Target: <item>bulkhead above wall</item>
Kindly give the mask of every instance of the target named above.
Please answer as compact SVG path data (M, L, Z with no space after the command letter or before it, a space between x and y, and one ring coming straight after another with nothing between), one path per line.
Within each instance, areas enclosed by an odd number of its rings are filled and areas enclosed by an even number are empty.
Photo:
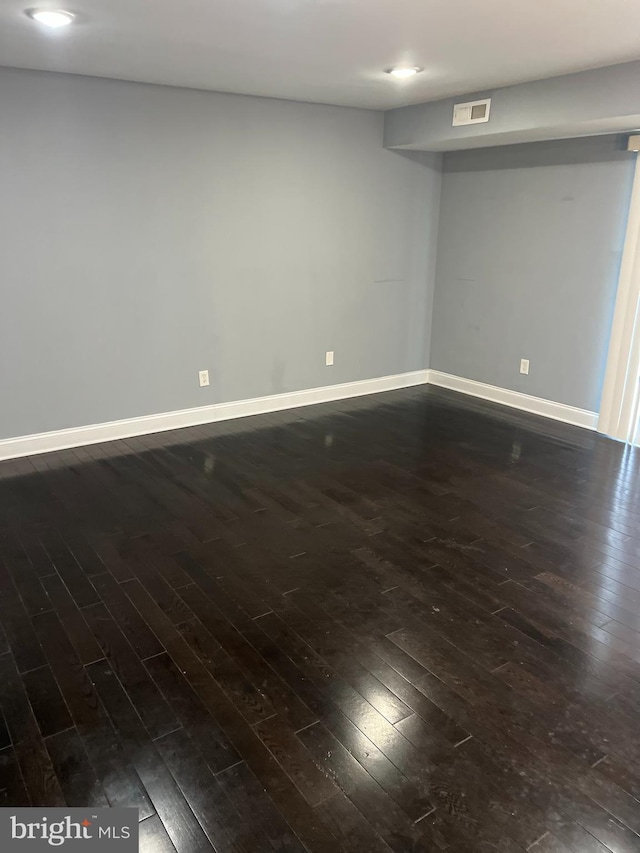
M437 101L398 108L385 112L384 144L386 148L432 151L449 151L536 141L633 131L640 127L640 60L627 63ZM490 100L489 116L463 125L454 125L454 107L460 103Z

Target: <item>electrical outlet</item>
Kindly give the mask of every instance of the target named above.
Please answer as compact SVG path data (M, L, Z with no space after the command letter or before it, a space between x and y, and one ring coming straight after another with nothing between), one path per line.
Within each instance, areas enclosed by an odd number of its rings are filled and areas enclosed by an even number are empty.
M334 362L334 351L327 351L326 354L325 361L325 365L328 366L333 366Z
M200 370L199 373L199 383L200 387L205 387L210 385L209 377L209 370Z
M521 359L520 364L520 373L523 374L528 375L529 373L529 360L527 359Z

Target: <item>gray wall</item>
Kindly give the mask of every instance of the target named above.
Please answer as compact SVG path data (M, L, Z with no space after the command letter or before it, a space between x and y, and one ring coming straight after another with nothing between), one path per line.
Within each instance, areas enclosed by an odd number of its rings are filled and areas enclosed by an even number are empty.
M635 157L623 151L624 140L610 136L560 142L531 144L445 154L444 160L430 367L441 371L597 412L599 406ZM530 376L519 374L520 358L530 358Z
M440 180L438 155L384 151L382 113L0 68L0 438L9 437L421 369L427 365ZM196 372L208 367L212 386L200 390ZM324 352L335 349L335 367L324 367Z

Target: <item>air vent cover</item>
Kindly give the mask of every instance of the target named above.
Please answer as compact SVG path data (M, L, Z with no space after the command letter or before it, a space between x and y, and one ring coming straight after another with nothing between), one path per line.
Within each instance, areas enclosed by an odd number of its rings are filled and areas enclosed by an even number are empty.
M491 99L485 99L465 103L455 104L453 110L453 126L471 125L472 124L488 122L489 120Z

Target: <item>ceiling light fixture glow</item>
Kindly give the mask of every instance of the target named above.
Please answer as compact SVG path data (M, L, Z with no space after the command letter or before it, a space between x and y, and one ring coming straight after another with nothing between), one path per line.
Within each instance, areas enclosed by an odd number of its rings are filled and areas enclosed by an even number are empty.
M71 24L74 20L75 16L70 12L63 10L45 10L35 9L27 11L27 15L37 22L51 28L60 28Z
M415 67L394 67L387 70L387 73L394 77L398 79L407 79L414 76L419 73L422 69Z

